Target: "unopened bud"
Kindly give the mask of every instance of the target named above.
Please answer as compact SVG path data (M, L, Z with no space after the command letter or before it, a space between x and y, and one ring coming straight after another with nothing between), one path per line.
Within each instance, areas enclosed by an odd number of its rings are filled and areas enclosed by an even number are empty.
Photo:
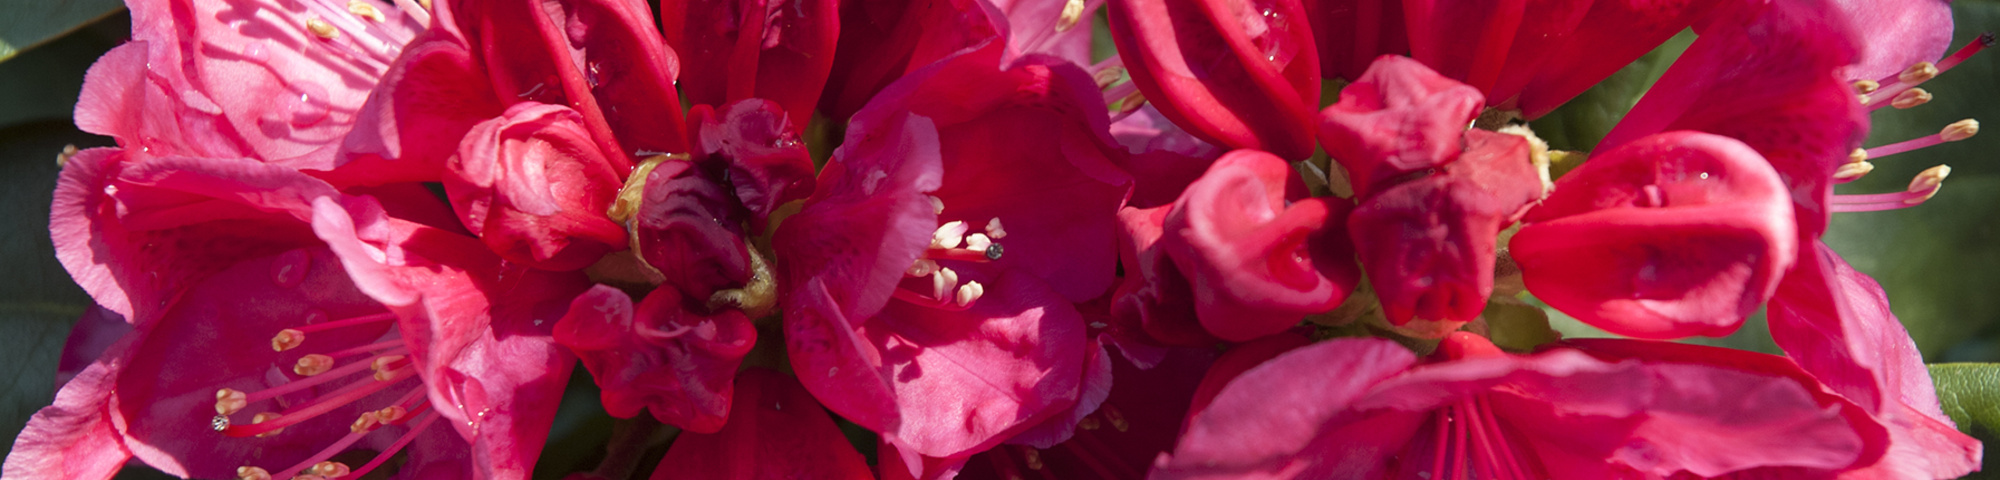
M1978 133L1979 129L1979 124L1977 120L1973 119L1965 119L1953 123L1944 128L1940 133L1940 139L1945 142L1951 142L1958 141L1970 138Z

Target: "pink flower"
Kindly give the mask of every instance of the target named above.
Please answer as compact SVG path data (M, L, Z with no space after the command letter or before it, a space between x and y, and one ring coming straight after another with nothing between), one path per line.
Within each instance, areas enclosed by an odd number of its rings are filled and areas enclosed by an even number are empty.
M1061 413L1077 401L1086 366L1084 325L1073 304L1103 295L1113 276L1112 215L1129 190L1129 178L1115 166L1123 152L1103 132L1108 122L1092 81L1073 65L1032 61L1000 72L995 56L967 54L925 68L891 86L854 117L845 143L821 172L817 189L797 215L787 218L774 237L790 358L804 385L837 414L880 433L904 455L905 465L921 466L919 456L958 461ZM910 473L930 477L933 469Z
M1199 138L1225 147L1264 150L1286 159L1302 159L1312 154L1314 137L1312 115L1320 99L1320 60L1305 11L1298 0L1251 3L1198 0L1117 0L1109 3L1111 31L1124 65L1140 92L1167 118Z
M1717 348L1627 340L1582 340L1524 357L1503 353L1480 337L1462 332L1447 336L1433 360L1423 362L1393 342L1380 339L1337 339L1295 349L1240 375L1192 420L1174 453L1155 463L1155 478L1659 478L1676 476L1777 475L1820 476L1869 463L1882 454L1888 434L1857 405L1824 389L1796 366L1780 357Z

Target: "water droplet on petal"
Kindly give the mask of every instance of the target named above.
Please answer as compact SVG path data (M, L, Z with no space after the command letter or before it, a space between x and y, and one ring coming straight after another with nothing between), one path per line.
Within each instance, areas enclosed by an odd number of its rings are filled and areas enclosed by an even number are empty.
M272 262L271 269L274 283L281 287L293 287L301 283L310 267L310 257L306 251L300 249L288 251L280 255Z
M329 105L330 97L327 89L316 84L305 83L294 86L299 93L295 103L289 106L289 123L295 127L303 127L316 124L326 119L330 111Z

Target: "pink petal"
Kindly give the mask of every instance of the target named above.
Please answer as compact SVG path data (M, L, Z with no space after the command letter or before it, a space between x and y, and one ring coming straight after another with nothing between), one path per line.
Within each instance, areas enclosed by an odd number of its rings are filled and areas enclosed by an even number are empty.
M1949 1L1936 0L1838 0L1833 2L1842 12L1858 37L1861 53L1857 63L1843 73L1843 78L1851 80L1875 80L1891 76L1918 62L1934 62L1941 58L1950 44L1953 25Z
M1477 115L1484 100L1477 90L1440 75L1411 58L1384 55L1373 62L1367 72L1340 92L1340 100L1319 113L1319 137L1330 155L1347 170L1357 198L1368 198L1374 192L1409 174L1455 161L1461 149L1459 138Z
M896 284L928 244L939 221L924 192L935 190L941 182L942 166L937 157L937 130L929 119L908 113L884 118L857 118L849 127L849 138L821 171L809 206L785 220L772 239L786 296L815 295L795 292L818 276L834 310L821 315L837 314L856 321L872 316L888 301ZM791 306L800 301L787 300L787 317L793 316Z
M1082 66L1092 65L1092 33L1091 23L1100 2L1080 2L1081 8L1075 17L1069 17L1066 25L1064 15L1070 2L1066 0L992 0L990 4L1004 15L1008 29L1007 58L1011 59L1034 55L1047 55Z
M1205 176L1191 184L1165 219L1162 246L1191 282L1197 314L1205 330L1226 341L1244 341L1280 331L1298 323L1305 315L1331 310L1345 300L1361 277L1344 233L1337 230L1347 212L1344 203L1313 198L1288 203L1284 194L1290 182L1296 182L1296 171L1276 156L1251 150L1236 150L1218 159Z
M839 14L841 25L833 64L819 107L829 118L838 121L854 114L886 87L906 74L946 59L964 56L976 57L996 66L1005 46L1001 23L992 19L999 11L989 11L987 3L975 0L949 0L936 2L883 0L866 2L842 2Z
M549 270L574 270L590 265L606 253L626 248L626 230L604 214L623 181L614 163L597 150L576 111L560 106L525 103L509 108L505 116L482 122L467 133L457 152L448 162L444 186L461 221L496 253L511 261Z
M717 290L741 287L751 276L748 245L742 230L743 214L738 211L741 207L725 188L708 179L696 163L669 161L656 167L645 179L644 197L638 211L630 222L637 251L645 262L665 276L665 286L678 289L689 298L705 303Z
M1510 242L1510 251L1536 297L1588 323L1625 336L1665 339L1697 335L1720 336L1733 331L1771 295L1796 254L1797 240L1787 191L1774 170L1748 146L1729 138L1693 132L1672 132L1648 137L1604 153L1563 177L1553 194L1523 219L1529 223Z
M735 413L719 432L706 434L690 432L679 435L652 476L652 480L813 478L820 479L872 479L865 461L816 401L793 377L767 369L751 368L735 376L736 394L731 408Z
M37 411L16 438L4 462L4 474L7 478L70 479L102 480L112 478L132 456L122 443L122 436L114 427L109 408L115 381L125 363L119 361L125 353L111 353L102 361L94 362L59 390L52 404ZM107 352L128 352L138 336L127 336Z
M1351 82L1357 80L1377 57L1384 55L1406 55L1409 51L1402 2L1386 0L1306 0L1302 3L1310 19L1320 58L1323 79L1343 79Z
M747 99L731 103L712 113L707 107L699 105L690 113L689 123L694 130L691 141L697 163L722 163L737 200L754 215L752 228L757 231L765 230L761 224L782 204L802 199L811 194L814 187L814 165L803 142L795 135L810 118L810 105L805 115L788 114L778 103L761 99Z
M1645 0L1594 0L1575 27L1558 45L1547 46L1537 65L1518 73L1533 75L1523 85L1513 86L1519 80L1505 81L1493 94L1511 96L1510 90L1519 93L1518 107L1528 119L1538 118L1555 109L1708 15L1716 1L1696 0L1673 2L1657 2ZM1510 65L1515 59L1510 55Z
M1140 90L1168 118L1202 139L1227 147L1266 150L1287 159L1302 159L1313 151L1312 110L1320 104L1319 55L1303 8L1298 0L1275 0L1246 3L1185 0L1160 1L1118 0L1109 3L1111 31L1122 61Z
M825 0L791 2L754 0L750 1L676 0L661 3L661 25L668 45L683 56L688 75L680 79L692 104L719 105L755 97L776 101L791 120L790 132L800 133L806 128L834 63L836 42L840 32L837 1Z
M1197 316L1193 293L1189 281L1159 244L1164 232L1164 222L1170 210L1170 205L1147 209L1125 208L1120 211L1120 237L1121 261L1124 266L1124 278L1114 292L1111 313L1114 320L1109 333L1121 341L1157 345L1190 346L1212 345L1220 342L1201 325Z
M756 338L755 329L740 311L725 310L704 316L688 310L674 288L656 289L634 308L628 295L614 288L598 284L572 301L568 313L555 325L554 340L576 354L597 381L605 409L616 417L629 418L646 408L662 421L694 432L711 433L723 428L730 413L731 379Z
M366 184L411 181L437 181L445 176L446 159L458 152L462 138L478 123L503 115L505 106L496 95L462 33L458 31L448 2L441 2L435 11L438 22L410 44L401 58L385 72L372 95L359 111L355 129L345 138L337 156L337 167L321 175L331 182L343 184Z

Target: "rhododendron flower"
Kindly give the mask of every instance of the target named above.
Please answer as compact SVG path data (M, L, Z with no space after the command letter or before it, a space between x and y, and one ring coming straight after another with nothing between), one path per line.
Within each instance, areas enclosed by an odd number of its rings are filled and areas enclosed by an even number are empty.
M385 216L372 199L339 195L328 185L294 170L244 159L169 157L129 160L121 150L101 149L81 153L67 165L55 212L65 265L79 272L103 272L108 282L93 284L100 297L160 299L134 305L135 328L64 388L65 400L39 414L10 457L8 475L108 478L129 455L172 474L213 478L366 473L408 447L414 460L399 469L406 476L439 469L487 478L526 475L553 413L551 402L567 374L567 358L520 314L552 287L531 275L512 282L520 303L472 310L416 301L435 292L493 284L492 271L471 274L458 268L496 268L499 259L463 249L473 239ZM443 276L421 290L383 283L343 254L358 242L353 229L324 228L326 222L353 224L352 215L369 219L367 234L417 238L387 252L404 261L429 258ZM367 463L351 467L328 459L353 448L381 452ZM424 324L427 317L404 306L452 313L451 331ZM464 429L432 428L440 418ZM505 339L494 339L494 327L506 331Z
M521 102L507 109L504 115L479 123L466 133L456 154L449 159L443 185L461 222L492 250L511 260L549 270L576 270L590 265L607 253L626 248L626 231L604 214L622 182L622 173L593 142L580 114L563 106Z
M1422 362L1399 345L1383 339L1339 339L1297 348L1240 375L1193 418L1174 453L1155 464L1155 478L1596 478L1752 475L1825 475L1872 462L1883 453L1888 433L1859 406L1826 390L1795 365L1779 357L1718 348L1627 340L1584 340L1524 357L1503 353L1483 338L1462 331L1448 336L1432 359Z
M899 80L853 118L847 141L822 171L814 195L779 227L774 240L791 362L806 387L841 416L881 433L920 477L936 475L918 456L958 461L1063 412L1077 401L1086 361L1083 324L1073 304L1100 296L1110 285L1115 268L1111 235L1115 210L1129 191L1129 180L1114 161L1124 153L1104 132L1109 121L1093 82L1076 66L1035 62L998 71L997 52L960 55Z
M1226 147L1265 150L1286 159L1302 159L1312 154L1314 137L1312 116L1321 96L1319 55L1303 8L1298 0L1281 0L1254 3L1205 0L1118 0L1108 3L1111 32L1123 64L1139 91L1167 118L1201 139Z
M661 28L667 44L681 59L685 76L680 80L691 103L718 106L752 97L776 101L789 116L794 133L804 131L834 64L836 41L840 35L839 4L832 0L673 0L660 3Z

